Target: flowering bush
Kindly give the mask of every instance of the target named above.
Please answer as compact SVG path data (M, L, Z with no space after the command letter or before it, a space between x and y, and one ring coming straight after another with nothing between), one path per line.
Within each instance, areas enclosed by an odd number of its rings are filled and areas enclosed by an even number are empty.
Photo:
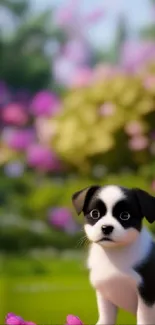
M148 66L141 68L136 74L127 72L127 70L103 66L97 67L92 73L91 79L84 88L83 82L79 85L71 89L65 96L62 104L63 108L62 113L53 120L55 127L55 133L52 138L52 145L61 159L67 163L69 167L77 172L81 172L96 176L97 167L99 172L97 177L101 177L107 171L117 172L125 168L137 170L142 165L150 162L150 159L154 159L155 152L154 147L154 140L155 96L154 71L154 62L150 62Z
M58 157L51 147L49 147L47 134L45 139L40 136L40 129L42 118L44 123L49 116L50 118L58 114L61 109L61 102L57 95L49 91L45 90L39 92L32 96L29 96L25 102L19 98L6 87L3 82L3 92L1 91L0 101L1 105L0 123L1 127L0 136L1 155L0 164L3 164L7 158L9 153L9 158L12 158L11 164L18 165L18 160L22 160L27 168L32 168L46 172L60 172L62 166ZM48 127L52 130L52 124ZM9 172L9 168L5 170ZM13 169L11 169L11 173L13 173Z

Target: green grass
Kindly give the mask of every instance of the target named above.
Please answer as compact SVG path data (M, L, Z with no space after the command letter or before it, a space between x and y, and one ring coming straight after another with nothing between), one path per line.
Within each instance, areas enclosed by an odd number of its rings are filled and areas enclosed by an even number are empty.
M36 268L36 260L35 262L28 258L7 258L6 262L3 265L3 271L0 276L0 302L1 306L0 311L0 324L4 324L5 315L9 312L13 312L20 315L27 320L31 320L39 324L65 324L67 314L71 313L79 316L83 320L85 324L95 324L97 320L97 309L96 305L95 294L88 281L88 274L80 260L45 259L41 263L48 272L40 274L37 273ZM120 312L118 318L117 324L135 324L135 319L130 315L124 312Z

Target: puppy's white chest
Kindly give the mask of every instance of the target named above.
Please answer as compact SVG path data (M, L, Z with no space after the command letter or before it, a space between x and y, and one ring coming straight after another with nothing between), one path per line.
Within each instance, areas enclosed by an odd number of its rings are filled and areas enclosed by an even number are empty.
M88 262L88 266L90 269L90 280L92 285L94 286L96 290L102 291L102 294L115 305L130 312L135 313L137 306L137 286L141 281L140 277L130 266L130 255L127 262L127 256L126 258L122 256L121 257L117 256L112 261L106 253L99 247L97 247L97 252L95 245L90 253Z

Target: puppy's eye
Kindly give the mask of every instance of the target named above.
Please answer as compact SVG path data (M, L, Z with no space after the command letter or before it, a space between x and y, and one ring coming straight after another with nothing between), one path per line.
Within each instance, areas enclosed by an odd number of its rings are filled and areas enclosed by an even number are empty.
M129 220L130 216L131 217L129 213L130 212L124 211L126 212L122 212L120 215L120 219L126 221L124 220Z
M97 209L93 209L90 213L90 216L94 219L98 219L100 217L100 213Z

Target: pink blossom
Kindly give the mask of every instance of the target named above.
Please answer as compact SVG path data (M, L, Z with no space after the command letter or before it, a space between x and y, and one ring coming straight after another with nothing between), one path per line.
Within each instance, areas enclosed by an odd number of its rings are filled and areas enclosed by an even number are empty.
M133 121L129 122L125 127L125 130L128 135L132 136L137 135L142 133L143 129L141 123L137 121Z
M83 68L80 69L79 67L75 72L70 82L70 85L74 87L83 87L87 86L91 83L92 79L93 73L92 69L91 69L87 67Z
M155 43L152 41L142 41L138 42L132 41L128 41L124 43L122 50L122 66L128 70L136 71L145 63L149 60L153 58L154 58L155 52Z
M145 88L149 90L155 89L155 76L147 76L144 81L143 83Z
M129 141L129 143L128 144L130 149L134 151L140 151L146 149L148 146L149 142L147 137L139 135L139 136L132 137Z
M61 165L55 153L50 150L49 148L45 147L42 146L38 144L34 144L29 147L27 151L27 159L29 166L34 167L43 171L54 171L59 170L61 169Z
M83 325L82 321L76 316L72 315L68 315L67 318L67 325Z
M9 313L6 317L6 324L9 325L24 325L24 321L21 317L16 315L12 313Z
M21 126L26 124L28 120L28 116L25 111L23 106L19 104L15 103L12 103L2 109L2 119L5 123L14 125Z
M49 213L49 222L53 225L59 228L66 228L68 223L69 224L72 220L72 216L71 213L69 209L65 207L60 207L62 208L57 207L59 208L50 209L52 210Z
M21 317L16 315L13 313L8 313L6 317L6 325L36 325L36 324L30 321L24 321L22 317L21 319Z
M7 143L10 148L17 150L24 150L33 142L34 138L34 133L30 130L16 130L12 131L12 134L10 134L10 137L8 137Z
M93 75L93 79L94 83L96 81L112 78L118 75L122 72L122 69L118 67L106 64L99 64L95 67Z
M31 109L33 114L39 116L52 116L56 114L60 111L60 102L56 95L50 92L45 90L46 91L41 91L36 94L32 100L31 105Z
M99 110L101 115L106 116L110 116L114 114L116 108L114 104L110 102L107 102L105 103L101 106Z

